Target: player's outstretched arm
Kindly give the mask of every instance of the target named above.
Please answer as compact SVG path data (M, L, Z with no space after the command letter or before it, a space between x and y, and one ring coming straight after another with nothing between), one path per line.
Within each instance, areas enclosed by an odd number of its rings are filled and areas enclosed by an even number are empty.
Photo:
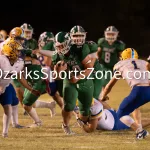
M20 83L33 94L39 96L40 94L40 92L33 89L32 89L31 85L30 87L28 83L27 82L27 81L23 76L23 74L20 79L19 75L18 73L18 78L17 78Z
M84 124L84 122L82 120L78 119L77 120L78 123L83 130L88 133L94 132L96 129L98 121L98 118L94 118L96 119L92 119L87 123L89 124Z
M115 78L115 75L109 82L106 86L103 92L102 93L100 100L103 101L104 100L108 93L110 93L111 90L113 86L114 86L118 79Z
M55 51L48 50L44 50L36 49L31 52L34 54L39 53L43 55L48 57L52 57L52 56L54 52Z

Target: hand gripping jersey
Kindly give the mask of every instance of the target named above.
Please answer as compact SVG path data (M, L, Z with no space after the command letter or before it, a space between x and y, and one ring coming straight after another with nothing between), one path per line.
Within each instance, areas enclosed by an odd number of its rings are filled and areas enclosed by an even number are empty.
M147 62L143 60L137 59L128 59L120 61L114 66L114 70L115 72L118 71L121 73L123 79L127 79L126 80L128 84L131 88L136 85L139 84L145 84L149 83L148 78L148 72L146 66Z
M0 93L1 94L5 92L5 88L11 83L12 79L11 80L11 75L15 74L22 70L24 66L24 61L21 59L19 59L12 67L8 59L5 55L0 55L0 85L2 88L2 93Z

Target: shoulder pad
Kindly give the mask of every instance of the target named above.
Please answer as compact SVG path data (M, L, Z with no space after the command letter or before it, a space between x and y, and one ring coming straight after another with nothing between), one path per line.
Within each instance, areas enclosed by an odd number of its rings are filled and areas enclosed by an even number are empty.
M123 41L119 40L117 40L117 43L121 44L125 44Z
M87 44L91 44L92 45L93 44L97 44L93 41L87 41Z
M105 38L100 38L98 41L98 43L99 45L103 43L105 40Z

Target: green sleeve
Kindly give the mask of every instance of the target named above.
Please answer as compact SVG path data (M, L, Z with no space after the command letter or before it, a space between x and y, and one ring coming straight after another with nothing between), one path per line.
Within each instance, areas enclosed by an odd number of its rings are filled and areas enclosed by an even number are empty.
M38 44L36 40L35 41L35 49L38 48Z
M46 50L54 51L54 49L53 42L50 42L48 43L41 49Z
M104 38L100 38L98 41L98 47L102 47L102 43L103 43L105 39Z
M32 39L32 45L31 49L33 50L38 48L38 44L36 40L34 39Z
M58 54L56 53L55 52L52 56L52 61L53 65L57 65L56 64L59 60L58 61L59 57L58 59Z
M30 49L24 49L22 50L25 55L26 56L37 59L37 56L34 54L32 54L32 50Z
M90 49L88 45L86 44L84 44L82 49L81 60L82 61L85 59L88 54L90 54Z
M124 42L120 41L119 40L119 44L117 50L118 48L118 52L123 52L121 51L125 50L125 46L126 46Z
M97 52L98 46L96 43L94 43L90 45L90 53L93 53Z

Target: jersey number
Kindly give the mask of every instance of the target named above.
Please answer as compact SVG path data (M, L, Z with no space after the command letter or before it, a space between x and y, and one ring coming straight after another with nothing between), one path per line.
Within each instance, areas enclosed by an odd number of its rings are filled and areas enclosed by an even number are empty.
M134 61L132 61L132 63L134 67L134 69L139 69L137 66L136 62Z
M105 62L108 63L110 62L110 58L111 54L109 52L105 52Z
M39 56L38 59L40 62L41 66L45 66L44 59L44 57L43 56Z

